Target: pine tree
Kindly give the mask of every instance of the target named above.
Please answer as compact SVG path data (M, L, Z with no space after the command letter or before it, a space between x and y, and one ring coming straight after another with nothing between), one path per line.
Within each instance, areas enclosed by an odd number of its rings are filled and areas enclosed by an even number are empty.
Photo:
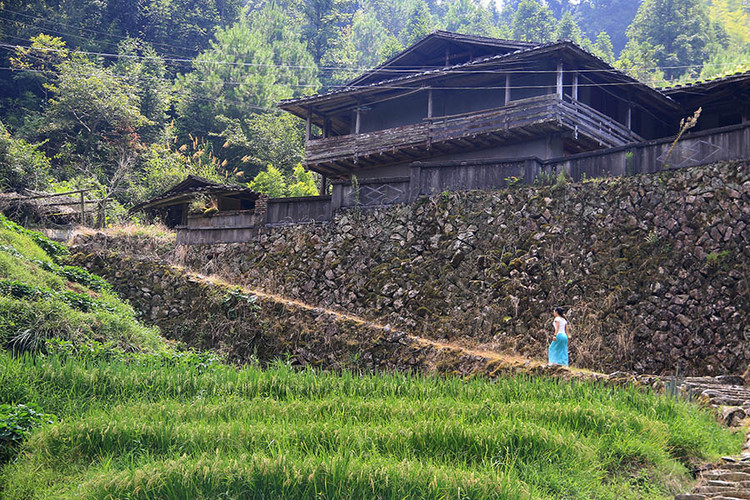
M707 9L701 0L644 0L627 32L632 43L628 49L649 52L658 66L663 68L666 78L671 80L688 72L698 72L702 63L708 58L710 46L715 37L709 18Z
M552 40L555 28L555 20L550 9L534 0L522 0L518 6L513 19L511 27L511 34L513 39L525 41L542 42L548 42Z

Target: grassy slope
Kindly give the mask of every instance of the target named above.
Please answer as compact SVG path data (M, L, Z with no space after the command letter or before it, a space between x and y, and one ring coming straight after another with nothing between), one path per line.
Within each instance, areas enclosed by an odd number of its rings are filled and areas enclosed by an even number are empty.
M266 371L250 366L240 369L207 361L204 356L169 352L155 330L138 325L131 309L103 287L97 291L68 279L72 277L37 246L33 237L0 221L0 282L14 280L48 291L47 295L16 297L12 288L0 295L0 339L7 349L21 330L43 338L59 335L71 342L46 355L0 353L0 404L31 404L60 420L34 431L18 458L0 471L0 498L215 498L219 496L253 498L667 498L672 487L689 479L682 462L738 451L742 436L720 428L709 414L691 405L631 389L617 389L588 383L519 378L496 381L424 378L405 375L371 376L295 372L282 363ZM61 298L65 292L84 294L93 301L85 312L75 300ZM123 354L136 349L144 354Z
M54 244L0 217L0 347L24 350L42 347L45 339L60 338L80 345L93 341L114 345L126 351L161 351L166 345L156 329L146 327L137 322L132 308L123 302L103 283L81 270L57 263L60 259L47 253L39 246L39 242L55 249Z

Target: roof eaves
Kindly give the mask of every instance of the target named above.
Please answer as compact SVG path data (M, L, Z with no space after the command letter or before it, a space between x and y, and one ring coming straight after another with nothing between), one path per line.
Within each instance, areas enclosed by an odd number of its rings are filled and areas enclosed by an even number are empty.
M293 105L332 98L344 94L358 94L365 93L370 90L390 84L421 79L442 74L449 74L456 70L504 60L539 52L551 51L568 47L586 56L607 67L609 72L633 83L644 89L656 98L668 101L671 105L676 105L673 99L667 95L613 67L601 58L589 52L570 40L560 40L521 49L505 54L489 56L455 65L422 72L372 83L362 87L354 88L344 86L324 94L280 101L277 106L283 109Z

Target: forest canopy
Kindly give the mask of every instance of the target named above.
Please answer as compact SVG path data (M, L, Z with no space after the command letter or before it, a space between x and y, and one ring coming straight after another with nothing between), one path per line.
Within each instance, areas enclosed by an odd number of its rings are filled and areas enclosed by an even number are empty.
M617 67L654 85L669 85L750 70L750 5L740 0L510 0L486 3L473 0L313 0L302 1L168 0L129 2L118 0L73 0L64 4L42 0L0 0L0 163L4 190L93 188L91 197L106 198L116 209L109 215L114 221L126 208L144 200L191 173L222 182L244 183L277 195L317 194L315 177L300 170L304 145L304 123L274 107L279 100L331 90L438 29L501 38L544 42L569 39Z

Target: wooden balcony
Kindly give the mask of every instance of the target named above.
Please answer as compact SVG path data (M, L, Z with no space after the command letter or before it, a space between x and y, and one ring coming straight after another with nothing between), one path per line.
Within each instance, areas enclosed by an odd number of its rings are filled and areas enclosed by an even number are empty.
M523 100L515 101L504 107L477 112L426 119L421 123L372 132L310 140L306 146L306 165L313 170L334 175L364 168L431 158L453 153L527 141L543 137L549 133L562 133L568 150L575 152L618 146L644 140L638 135L613 119L578 101L559 100L555 93Z

